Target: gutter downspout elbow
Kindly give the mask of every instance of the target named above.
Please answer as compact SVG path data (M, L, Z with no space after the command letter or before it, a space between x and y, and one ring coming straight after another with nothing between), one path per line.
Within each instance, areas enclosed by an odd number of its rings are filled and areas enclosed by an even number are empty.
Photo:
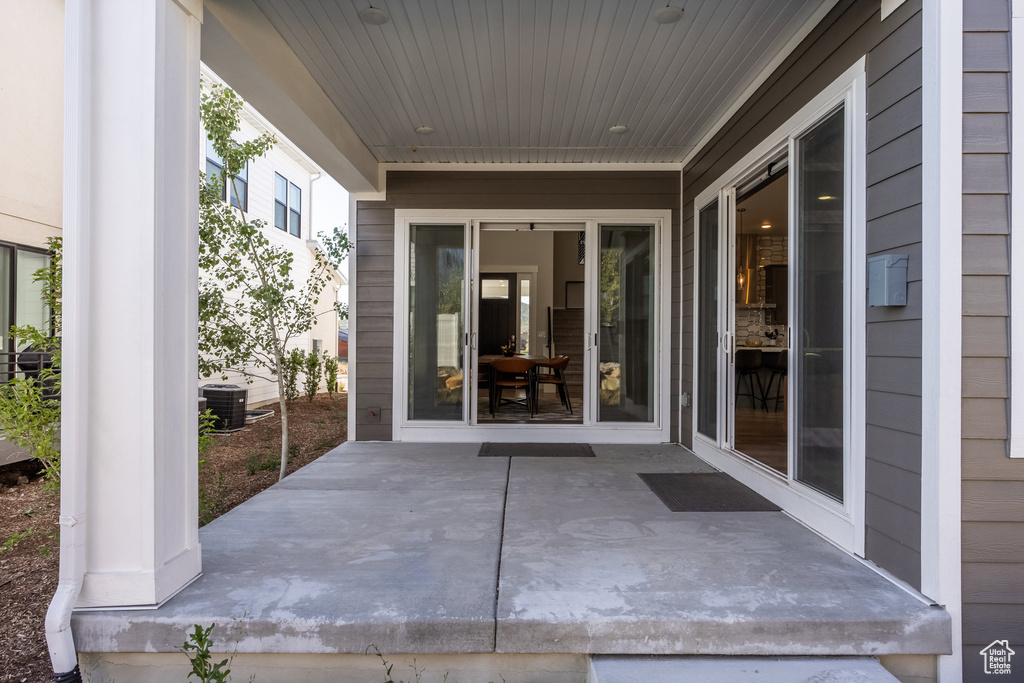
M86 536L88 420L88 360L90 356L88 304L91 294L89 247L91 228L90 184L92 97L91 69L93 65L91 23L95 11L92 2L68 2L65 7L63 162L63 246L61 364L61 494L59 584L46 614L45 629L55 683L78 683L82 681L71 625L72 613L82 588L86 566Z

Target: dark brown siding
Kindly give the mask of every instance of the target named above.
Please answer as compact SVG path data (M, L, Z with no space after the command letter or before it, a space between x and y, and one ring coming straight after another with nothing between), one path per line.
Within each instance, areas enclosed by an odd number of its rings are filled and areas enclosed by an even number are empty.
M357 440L391 440L393 358L394 209L506 209L510 210L561 209L670 209L672 213L672 284L671 421L673 438L678 438L679 248L679 173L667 172L477 172L469 171L429 172L404 171L387 173L387 201L362 201L357 203L356 316L356 362ZM377 404L383 408L381 426L365 424L366 408Z
M878 2L842 0L688 166L684 172L684 306L691 311L693 250L693 199L861 57L867 54L868 108L867 139L867 253L905 253L910 255L908 305L903 308L867 310L867 394L866 557L913 585L920 585L921 341L921 45L921 0L910 0L881 22ZM683 391L692 391L692 335L683 337ZM683 444L691 445L689 410L683 417Z
M964 672L966 681L986 680L979 651L997 638L1024 642L1024 569L1021 552L1024 542L1024 462L1007 458L1008 338L1010 84L1010 0L964 1L963 232L962 489L963 615Z

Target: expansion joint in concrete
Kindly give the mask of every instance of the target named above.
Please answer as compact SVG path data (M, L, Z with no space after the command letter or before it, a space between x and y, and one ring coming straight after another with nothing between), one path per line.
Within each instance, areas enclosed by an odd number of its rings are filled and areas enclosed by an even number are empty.
M496 574L495 583L493 647L494 652L497 652L498 626L498 607L500 595L501 575L501 565L506 521L508 512L508 497L510 482L512 458L509 456L507 470L503 503L502 508L502 519L499 538L497 570Z

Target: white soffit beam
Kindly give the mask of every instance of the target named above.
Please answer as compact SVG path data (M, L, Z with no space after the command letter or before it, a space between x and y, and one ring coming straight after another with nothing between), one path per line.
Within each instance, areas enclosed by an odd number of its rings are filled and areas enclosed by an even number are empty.
M376 159L260 10L249 0L207 0L202 31L202 60L240 95L349 192L373 192L379 190L381 174Z

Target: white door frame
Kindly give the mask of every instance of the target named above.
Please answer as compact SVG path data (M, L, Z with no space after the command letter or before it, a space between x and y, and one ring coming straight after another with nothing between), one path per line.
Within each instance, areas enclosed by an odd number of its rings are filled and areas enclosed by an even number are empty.
M847 188L845 261L846 279L844 302L848 349L844 359L844 379L850 401L844 415L844 499L842 504L795 479L794 458L795 411L790 410L788 475L783 475L734 450L729 442L734 398L733 379L728 371L735 342L735 313L730 285L733 271L720 272L719 286L726 303L719 303L726 320L719 325L728 331L720 335L725 360L719 362L719 393L728 396L726 415L719 414L718 441L713 441L697 431L698 406L693 409L693 452L774 502L808 526L844 548L864 556L864 498L866 362L865 316L866 268L865 174L866 154L866 90L865 57L859 61L694 199L694 245L700 245L700 210L719 198L720 216L720 245L730 252L719 260L732 263L735 231L732 224L735 199L734 188L754 169L788 146L791 170L789 212L794 217L793 140L812 127L840 103L845 103ZM694 321L699 320L699 296L694 292ZM790 311L794 311L795 287L789 287ZM699 372L696 342L693 351L693 367Z
M441 442L471 442L494 441L519 442L663 443L670 441L670 383L668 376L671 366L671 210L584 210L424 210L396 209L395 214L394 362L393 399L394 416L393 439L397 441ZM655 232L654 264L655 268L655 420L651 423L591 423L578 424L494 425L471 424L471 400L464 398L464 419L460 421L414 421L408 419L408 354L403 351L408 345L408 276L409 228L413 225L464 225L467 233L467 258L466 299L468 306L465 353L468 382L476 383L476 304L472 288L479 280L478 235L480 222L584 223L587 231L587 283L597 282L597 231L599 225L652 225ZM596 398L596 349L586 348L584 390L586 396ZM590 314L597 300L596 288L590 285L587 289L587 331L594 327L597 316ZM596 407L592 398L590 402L596 419Z

